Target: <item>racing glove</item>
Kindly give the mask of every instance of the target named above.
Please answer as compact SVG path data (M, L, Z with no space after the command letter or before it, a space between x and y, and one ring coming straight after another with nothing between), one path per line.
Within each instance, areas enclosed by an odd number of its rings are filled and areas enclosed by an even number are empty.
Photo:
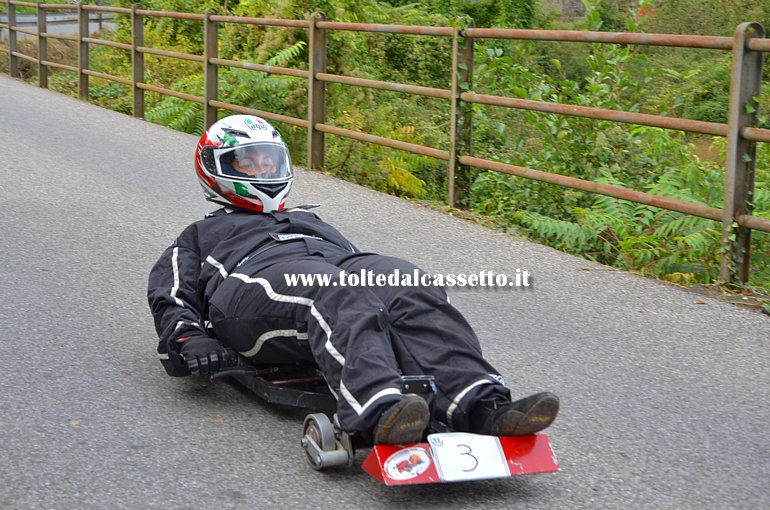
M194 335L196 336L183 337L177 340L179 347L179 353L182 359L186 364L190 374L195 375L206 375L215 373L224 368L225 368L225 349L216 339L203 335Z

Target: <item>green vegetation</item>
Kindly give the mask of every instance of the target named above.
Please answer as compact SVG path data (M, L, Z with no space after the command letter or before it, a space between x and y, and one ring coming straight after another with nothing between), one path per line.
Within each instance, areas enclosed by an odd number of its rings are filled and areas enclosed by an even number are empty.
M473 208L496 219L499 226L563 250L624 269L636 270L682 284L711 283L717 280L722 226L718 222L490 172L479 175L474 185ZM695 144L685 134L658 129L563 116L525 112L517 122L509 122L500 111L477 111L477 138L483 138L484 156L515 164L713 206L721 208L724 140L714 140L711 159L703 160L697 156ZM701 113L690 118L719 122L726 121L727 89L719 108L705 109L703 98L694 93L713 83L719 88L729 86L729 60L720 54L707 62L716 68L691 68L684 72L658 67L655 53L628 46L592 45L585 58L587 66L580 81L571 77L559 59L546 59L528 49L513 49L499 43L487 44L476 70L477 83L488 85L502 95L630 111L668 111L687 118L686 111ZM770 240L765 233L754 233L752 285L767 288L770 281ZM756 214L770 218L768 148L760 145L755 200ZM597 2L585 2L589 10L585 28L599 29L604 25ZM701 87L691 87L693 75L724 75L724 85L719 81L700 83ZM646 18L626 20L629 30L645 29ZM655 88L661 80L667 89L682 87L665 96Z
M476 40L473 92L721 122L726 122L731 60L729 52L573 43ZM717 222L492 172L476 172L468 208L487 217L497 228L623 269L637 271L681 284L712 283L717 280L721 231ZM473 154L480 157L721 207L725 140L652 128L579 118L473 105ZM237 16L306 19L311 12L321 12L334 21L445 26L464 26L471 17L476 26L731 35L740 21L758 21L770 28L770 0L583 0L586 15L570 20L546 9L549 2L524 0L247 0L200 1L186 0L146 0L141 4L148 9L202 13L208 8ZM450 87L451 41L445 38L332 31L328 33L328 73L442 88ZM449 108L448 101L332 84L327 87L328 124L446 150L449 146ZM409 198L440 202L446 200L446 163L328 135L326 171L354 182ZM305 30L226 24L220 26L220 57L306 70L308 49ZM305 80L223 67L220 71L219 97L224 101L305 119L307 113ZM145 24L145 46L196 54L204 53L201 23L150 17ZM147 82L194 95L203 95L201 64L147 55ZM146 119L195 134L204 130L201 105L147 92ZM751 288L770 293L770 235L754 231ZM770 148L760 143L757 160L755 214L770 219ZM89 93L96 104L130 113L130 98L124 85L93 79ZM130 57L122 50L91 46L91 64L95 70L129 78ZM306 133L302 129L280 124L297 163L304 164ZM52 88L74 95L77 83L70 72L52 71ZM115 40L130 43L130 19L120 15ZM61 43L62 62L73 64L74 47ZM767 84L757 100L761 114L770 107ZM35 55L34 41L26 40L24 52ZM24 64L25 78L34 79L34 67ZM759 125L770 128L767 116L760 115ZM129 0L118 0L116 4L130 6Z

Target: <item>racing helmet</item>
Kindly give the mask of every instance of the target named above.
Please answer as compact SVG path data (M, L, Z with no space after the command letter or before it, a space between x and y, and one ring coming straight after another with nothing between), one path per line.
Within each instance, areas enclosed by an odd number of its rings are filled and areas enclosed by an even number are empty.
M222 119L212 125L200 138L195 152L195 169L207 200L226 206L233 206L255 212L269 212L283 209L293 182L293 173L289 153L278 131L262 118L250 115L233 115Z

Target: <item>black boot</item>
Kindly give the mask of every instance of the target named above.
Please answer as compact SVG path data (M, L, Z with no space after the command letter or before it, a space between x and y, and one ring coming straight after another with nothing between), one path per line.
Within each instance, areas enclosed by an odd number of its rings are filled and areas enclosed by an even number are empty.
M424 431L428 427L430 418L429 406L423 398L414 394L409 394L389 408L383 413L374 429L374 443L394 445L399 444L409 444L419 442L422 438Z
M533 434L546 428L555 420L559 409L559 398L551 392L542 392L514 402L510 402L498 397L479 401L472 411L470 418L471 432L482 434L500 436L519 436Z

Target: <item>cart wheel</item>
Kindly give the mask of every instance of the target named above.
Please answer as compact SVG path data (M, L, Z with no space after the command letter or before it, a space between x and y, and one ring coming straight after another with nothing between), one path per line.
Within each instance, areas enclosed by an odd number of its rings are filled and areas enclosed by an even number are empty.
M334 428L329 419L324 413L317 413L308 415L305 419L304 424L304 435L308 435L314 440L321 450L326 451L331 451L336 449L336 442Z
M324 413L317 413L308 415L305 419L304 424L304 434L303 443L309 463L313 469L321 470L339 463L334 454L330 457L326 455L326 452L336 452L336 441L334 428L329 419ZM310 438L317 446L318 450L314 451L309 446L307 438Z

